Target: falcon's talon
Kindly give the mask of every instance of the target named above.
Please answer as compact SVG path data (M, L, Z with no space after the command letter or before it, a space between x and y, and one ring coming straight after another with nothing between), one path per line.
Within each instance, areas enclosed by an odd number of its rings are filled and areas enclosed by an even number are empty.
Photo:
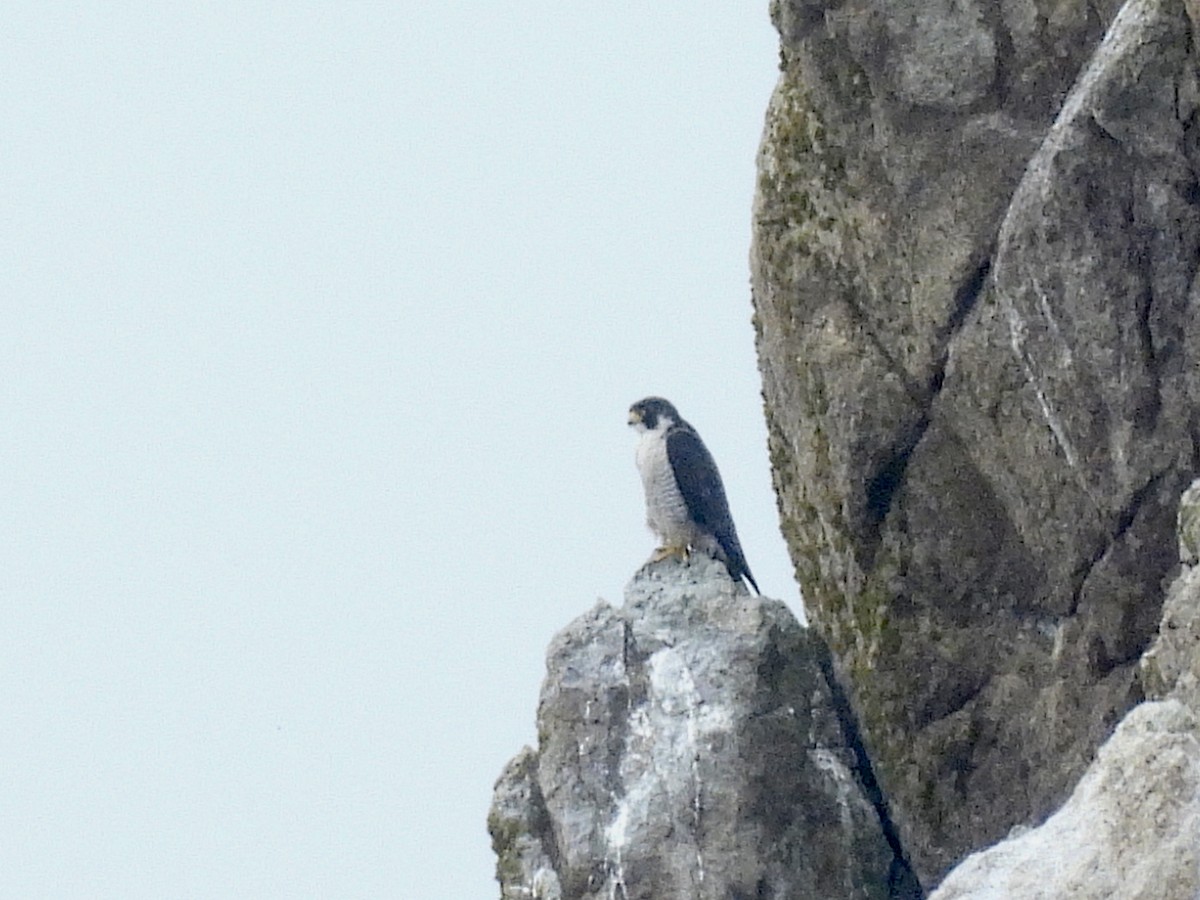
M657 563L672 556L685 562L689 560L689 549L685 546L663 546L656 549L650 558L649 563Z

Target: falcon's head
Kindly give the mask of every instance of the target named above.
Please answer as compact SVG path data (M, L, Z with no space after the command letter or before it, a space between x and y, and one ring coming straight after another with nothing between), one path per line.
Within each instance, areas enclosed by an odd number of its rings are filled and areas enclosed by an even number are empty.
M628 423L639 432L654 431L662 431L682 421L675 407L668 401L659 397L648 397L633 404L629 410Z

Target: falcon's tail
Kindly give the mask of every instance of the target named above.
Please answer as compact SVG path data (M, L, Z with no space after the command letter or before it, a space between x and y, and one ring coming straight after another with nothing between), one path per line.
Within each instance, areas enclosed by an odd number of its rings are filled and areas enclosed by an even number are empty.
M733 581L738 582L745 580L757 595L761 596L761 592L751 573L735 533L727 535L718 535L718 541L724 553L726 566Z

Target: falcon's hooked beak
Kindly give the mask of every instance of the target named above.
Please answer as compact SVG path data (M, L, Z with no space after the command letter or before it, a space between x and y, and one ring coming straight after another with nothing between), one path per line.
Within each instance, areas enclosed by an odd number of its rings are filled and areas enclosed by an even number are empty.
M642 423L643 418L640 412L632 408L629 412L627 421L629 426L635 426Z

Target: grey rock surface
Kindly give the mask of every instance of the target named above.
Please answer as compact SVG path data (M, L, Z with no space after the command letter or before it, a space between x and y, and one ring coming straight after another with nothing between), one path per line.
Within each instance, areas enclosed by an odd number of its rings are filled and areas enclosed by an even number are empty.
M1123 721L1101 750L1065 805L1039 827L969 857L947 876L929 900L1194 900L1200 896L1200 734L1195 716L1179 701L1169 700L1140 704Z
M1007 897L1136 900L1193 900L1200 895L1200 687L1200 575L1192 550L1200 497L1199 480L1184 493L1178 509L1178 542L1185 567L1171 584L1156 642L1141 660L1141 673L1148 694L1161 700L1135 706L1101 748L1067 803L1043 824L972 855L950 872L930 900L999 900Z
M751 262L760 365L781 520L814 626L826 637L843 675L905 850L928 887L967 853L1001 839L1013 825L1038 822L1061 804L1121 717L1140 697L1137 662L1156 632L1170 568L1175 499L1200 465L1200 297L1195 284L1200 251L1200 139L1195 41L1181 0L1062 5L1042 0L939 3L775 0L771 12L781 35L782 73L769 107L760 155Z
M1172 697L1179 699L1200 716L1200 567L1194 566L1188 568L1173 582L1164 605L1162 623L1154 643L1142 660L1142 679L1147 695L1154 698Z
M670 560L643 568L628 587L625 606L618 609L601 602L558 634L551 643L538 715L539 748L521 752L498 780L489 825L497 855L502 898L685 900L756 898L880 898L910 895L916 884L893 852L876 808L860 780L859 762L822 670L824 647L780 602L749 596L733 586L722 565L695 555L687 565Z
M1195 715L1200 716L1200 567L1196 552L1200 531L1200 480L1196 480L1184 493L1180 502L1177 520L1178 542L1183 569L1171 584L1163 608L1159 629L1153 644L1141 660L1141 679L1147 696L1156 699L1175 698L1187 705Z
M1193 566L1200 562L1200 479L1191 484L1181 497L1176 524L1180 562L1186 566Z
M550 853L554 842L546 840L550 827L546 806L537 778L538 755L527 746L508 763L496 783L487 825L498 857L497 878L501 885L501 900L524 900L529 897L541 900L563 900L562 888Z

